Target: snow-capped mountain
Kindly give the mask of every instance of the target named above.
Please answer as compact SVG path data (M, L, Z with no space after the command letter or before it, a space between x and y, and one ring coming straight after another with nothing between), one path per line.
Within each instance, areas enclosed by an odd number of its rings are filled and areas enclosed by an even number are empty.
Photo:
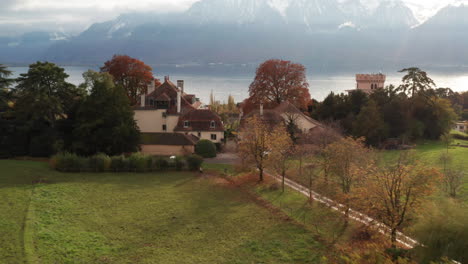
M418 24L418 22L415 17L412 11L403 1L399 0L386 0L381 2L379 6L375 9L369 21L369 26L371 27L396 29L397 28L410 28Z
M255 23L270 24L284 23L294 25L304 25L312 29L336 29L344 23L351 23L360 27L365 27L370 24L374 27L387 27L391 28L400 27L409 27L414 26L417 22L411 10L400 0L385 0L376 6L367 0L368 7L359 0L202 0L194 4L187 12L187 17L192 19L194 23L203 24L209 23L234 24L238 25Z
M398 62L413 63L466 65L468 54L462 52L468 44L467 30L468 26L468 7L462 5L446 7L422 25L414 27L418 22L410 8L401 0L201 0L184 12L168 14L142 13L125 14L106 22L94 24L78 36L70 37L59 33L31 34L13 40L0 38L0 61L8 62L42 60L48 60L61 63L100 64L115 54L126 54L143 59L149 63L174 64L222 62L228 64L247 64L275 57L286 58L321 67L346 67L343 65L368 65L373 67L375 63L393 65ZM454 35L453 29L458 30Z
M451 31L460 29L459 34L468 35L468 4L460 3L462 4L457 4L449 5L443 8L432 17L419 27L422 29L427 30L447 30Z
M186 13L186 18L196 23L201 24L215 23L220 24L248 24L256 22L268 23L281 21L281 13L267 0L225 0L221 1L217 0L203 0L192 5L192 6Z

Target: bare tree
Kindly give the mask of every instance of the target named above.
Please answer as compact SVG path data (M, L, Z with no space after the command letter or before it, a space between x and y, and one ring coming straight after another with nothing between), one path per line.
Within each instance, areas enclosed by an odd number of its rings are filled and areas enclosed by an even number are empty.
M367 178L364 186L361 190L360 196L365 198L361 200L366 204L369 211L379 220L389 227L391 231L391 239L392 247L396 247L397 231L408 219L408 215L416 210L422 202L434 189L436 176L438 176L438 171L434 169L427 169L411 159L408 153L402 153L396 163L380 167L375 166L372 172Z
M463 184L463 179L465 175L465 172L461 169L448 169L444 174L443 180L444 180L446 190L449 195L454 198L456 197L458 192L461 188Z

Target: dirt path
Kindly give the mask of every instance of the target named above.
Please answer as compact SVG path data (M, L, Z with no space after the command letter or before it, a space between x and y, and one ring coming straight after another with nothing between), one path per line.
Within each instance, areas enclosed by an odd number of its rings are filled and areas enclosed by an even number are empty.
M390 228L384 224L366 215L356 211L351 208L349 212L349 217L352 219L368 226L375 226L379 232L387 236L390 236ZM337 211L343 214L345 213L345 206L332 200L313 191L312 192L312 198L317 201L326 205L332 209ZM412 248L419 244L417 241L407 236L400 232L397 232L397 242L404 246L408 248ZM309 189L289 179L285 178L285 185L295 190L308 197L309 197ZM282 177L270 174L266 175L272 178L279 182L282 182Z

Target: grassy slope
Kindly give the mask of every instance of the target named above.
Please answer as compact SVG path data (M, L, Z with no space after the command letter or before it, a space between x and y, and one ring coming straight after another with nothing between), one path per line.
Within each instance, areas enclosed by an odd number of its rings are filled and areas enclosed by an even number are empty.
M215 183L211 180L197 178L188 173L142 174L65 174L50 171L44 163L12 161L0 161L0 210L2 214L0 221L0 258L3 263L18 263L27 258L33 261L39 260L44 263L318 263L322 256L328 254L323 246L313 238L313 234L302 227L285 221L275 214L253 202L237 189ZM23 224L29 207L29 220L24 234ZM39 178L45 183L30 185ZM32 202L28 208L29 198Z
M425 164L429 166L435 166L441 169L443 168L443 164L440 162L439 158L441 154L446 152L447 150L445 146L442 142L438 141L427 141L425 142L420 142L415 149L416 157L420 160ZM468 174L468 148L453 146L449 147L449 153L453 159L450 165L455 168L464 170ZM464 182L465 182L461 191L460 197L463 201L468 202L468 176L465 176ZM384 160L390 160L398 158L400 151L384 151L382 153ZM455 140L452 144L468 145L468 141L459 140Z

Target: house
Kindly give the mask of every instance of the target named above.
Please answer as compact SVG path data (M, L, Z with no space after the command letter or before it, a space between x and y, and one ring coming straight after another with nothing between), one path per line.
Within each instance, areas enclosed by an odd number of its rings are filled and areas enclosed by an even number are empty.
M459 132L468 133L468 121L463 121L461 122L457 122L455 125L454 129Z
M272 109L263 109L262 104L258 110L254 110L241 118L241 128L244 127L246 120L254 116L259 116L263 122L272 128L278 124L282 123L285 124L292 123L296 126L298 130L303 133L307 133L317 129L323 128L322 124L302 112L296 107L292 104L286 101L276 107ZM242 137L241 133L239 133L240 140Z
M203 104L197 99L195 95L185 93L184 86L184 81L179 80L176 85L170 81L169 76L164 77L164 83L157 87L149 87L148 92L144 95L142 95L138 106L134 107L135 119L141 131L143 140L142 150L144 153L155 154L159 151L158 155L164 155L162 153L169 155L179 154L183 152L193 152L193 148L188 146L194 146L199 139L208 139L215 143L221 143L224 138L224 126L219 116L210 110L201 108ZM170 142L170 145L164 145L165 142ZM176 134L185 135L185 137L179 136Z

